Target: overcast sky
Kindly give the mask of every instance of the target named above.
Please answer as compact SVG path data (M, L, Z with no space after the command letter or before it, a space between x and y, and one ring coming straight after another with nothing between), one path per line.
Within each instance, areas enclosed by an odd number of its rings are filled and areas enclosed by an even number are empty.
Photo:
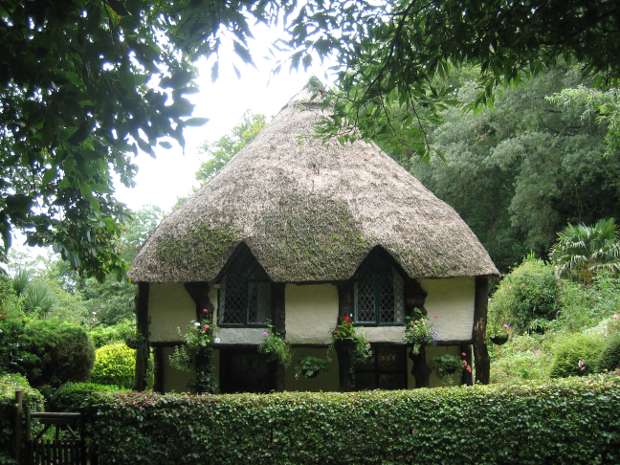
M230 42L220 51L219 64L219 79L211 82L211 64L215 58L200 61L198 84L201 92L189 97L195 105L194 116L208 117L209 121L204 127L188 128L185 133L186 143L185 154L176 143L173 149L168 150L161 148L156 149L157 158L153 158L143 153L137 157L138 173L135 179L136 187L129 189L118 183L117 198L133 210L152 203L168 211L179 197L189 194L196 184L195 173L207 156L199 154L199 147L206 141L214 141L227 133L240 122L245 111L265 114L268 118L276 114L292 96L304 86L312 75L317 75L324 83L331 82L330 76L326 74L328 65L317 63L306 71L289 71L287 65L276 75L271 74L277 62L268 53L269 47L277 37L282 37L282 30L259 25L253 28L254 39L249 45L256 67L241 64L234 54ZM238 79L232 67L234 61L242 75Z
M168 150L159 147L155 148L156 158L141 152L135 160L138 170L133 188L127 188L118 181L116 197L133 211L147 205L155 205L168 212L179 197L187 196L197 184L195 174L199 166L207 157L198 150L204 142L213 142L227 133L241 121L244 112L263 113L268 119L277 113L294 94L301 90L312 76L316 76L326 84L333 82L333 77L328 72L328 63L315 63L307 70L290 71L287 65L277 74L272 75L278 61L287 58L282 53L273 57L268 53L271 44L278 38L283 36L283 29L275 27L269 28L264 25L257 25L252 28L254 38L248 45L256 67L242 64L232 50L232 42L224 41L219 56L219 77L216 82L211 82L211 65L217 57L199 61L199 76L197 81L200 91L188 97L195 105L194 116L207 117L210 121L203 127L188 128L185 133L186 145L185 154L178 144L173 144L173 148ZM28 247L23 244L25 238L17 232L14 236L12 256L20 255L28 261L32 258L49 255L49 250ZM240 78L234 73L233 62L240 71Z

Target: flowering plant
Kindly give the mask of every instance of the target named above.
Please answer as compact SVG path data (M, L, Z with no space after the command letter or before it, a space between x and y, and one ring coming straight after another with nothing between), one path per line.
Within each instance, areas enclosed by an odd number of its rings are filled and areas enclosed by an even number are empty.
M267 355L272 359L284 366L288 366L291 360L291 353L289 344L277 333L273 326L269 325L266 331L263 332L264 339L258 348L259 352Z
M372 352L370 344L362 333L358 333L349 314L345 313L341 318L339 323L332 332L332 336L334 343L347 341L353 343L354 347L354 357L358 360L366 360L372 356Z
M428 317L420 312L418 312L415 317L409 320L405 328L404 342L412 347L412 351L415 355L419 354L422 347L433 342L433 336L432 327L428 318Z
M177 328L178 333L184 339L184 344L175 348L170 360L173 367L183 371L193 371L195 366L195 360L198 350L207 348L211 346L213 342L213 334L211 325L207 323L203 323L192 320L185 333L186 334L182 334L181 329Z

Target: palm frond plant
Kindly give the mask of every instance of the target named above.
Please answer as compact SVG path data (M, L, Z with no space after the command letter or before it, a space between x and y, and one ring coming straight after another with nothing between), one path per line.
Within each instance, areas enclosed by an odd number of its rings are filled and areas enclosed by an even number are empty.
M557 241L552 247L550 257L556 268L556 272L559 277L570 277L585 284L591 284L595 275L601 272L607 272L616 273L620 272L620 239L614 218L608 218L600 220L592 226L582 224L566 226L558 235Z

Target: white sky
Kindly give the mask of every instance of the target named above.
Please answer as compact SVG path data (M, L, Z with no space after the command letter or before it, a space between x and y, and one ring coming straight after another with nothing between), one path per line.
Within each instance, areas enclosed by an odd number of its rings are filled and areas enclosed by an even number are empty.
M185 133L186 145L185 154L178 144L174 143L172 149L155 148L156 157L152 158L147 153L139 153L135 160L138 170L133 188L127 188L120 183L116 182L116 198L133 210L149 205L155 205L167 212L174 206L178 198L190 194L197 185L195 175L201 163L207 159L206 155L199 154L199 148L205 142L212 142L226 134L241 121L244 112L249 111L266 115L268 120L280 110L292 96L302 89L312 76L316 76L326 84L333 83L333 76L328 74L329 63L315 63L306 70L290 71L287 63L276 76L272 72L279 60L286 59L286 55L280 54L273 57L269 54L270 45L278 38L282 38L284 34L282 27L268 27L261 24L251 28L254 38L248 44L255 66L245 65L237 57L232 48L232 42L223 41L219 57L219 76L216 82L211 82L211 65L216 58L204 59L198 62L199 74L197 81L200 91L187 97L195 104L194 116L207 117L210 121L203 127L187 128ZM41 248L34 248L24 245L25 237L15 230L12 251L14 261L19 256L18 262L25 262L50 256L52 250ZM240 79L234 71L233 62L240 71Z
M207 156L199 153L200 146L206 141L213 142L227 133L241 121L243 113L248 111L265 114L268 119L279 111L289 99L305 85L311 76L315 75L325 83L332 82L327 73L328 65L317 63L305 72L301 70L289 72L287 65L277 74L271 74L277 63L274 58L269 56L268 49L275 39L283 35L282 29L257 25L252 29L255 39L248 44L256 67L242 64L232 50L231 43L223 44L219 61L219 77L216 82L211 82L211 64L215 58L200 61L198 84L201 92L188 97L195 105L194 116L207 117L210 121L203 127L187 128L185 133L186 143L185 154L176 143L172 149L155 148L156 159L142 153L135 159L140 170L135 178L136 187L129 189L117 182L117 198L133 210L146 205L157 205L167 212L176 202L177 198L189 194L196 185L195 173ZM232 67L234 62L242 75L238 79ZM283 54L276 59L286 58Z

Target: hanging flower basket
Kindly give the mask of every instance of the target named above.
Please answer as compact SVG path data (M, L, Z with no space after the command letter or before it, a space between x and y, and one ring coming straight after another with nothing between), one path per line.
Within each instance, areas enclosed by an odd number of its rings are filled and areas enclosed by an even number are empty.
M509 337L508 334L497 334L499 335L495 335L490 338L493 343L497 345L501 345L505 344L508 340Z

